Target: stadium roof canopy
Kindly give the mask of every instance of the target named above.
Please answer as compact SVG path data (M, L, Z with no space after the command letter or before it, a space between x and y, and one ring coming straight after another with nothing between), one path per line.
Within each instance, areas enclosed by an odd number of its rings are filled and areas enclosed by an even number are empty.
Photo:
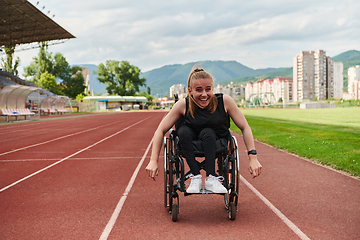
M142 96L87 96L83 98L84 101L95 102L133 102L137 103L146 102L148 101L146 97Z
M7 46L19 44L26 44L36 42L38 42L76 38L68 32L46 15L39 10L29 2L25 0L0 0L0 46Z

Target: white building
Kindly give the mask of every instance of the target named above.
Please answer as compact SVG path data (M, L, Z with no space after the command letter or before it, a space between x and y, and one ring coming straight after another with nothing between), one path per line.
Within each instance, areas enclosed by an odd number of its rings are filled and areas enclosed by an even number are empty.
M341 62L333 62L333 70L334 82L334 86L333 97L337 99L339 99L343 98L343 63Z
M293 97L295 102L299 101L308 100L317 100L326 99L328 95L328 86L334 83L333 76L331 58L327 57L325 51L321 50L314 51L302 51L294 57L293 66Z
M281 98L283 102L293 102L293 94L292 90L293 80L292 78L275 78L273 81L273 91L276 101L279 101L280 99Z
M168 97L173 97L175 93L178 94L180 100L181 99L183 98L186 97L187 92L186 90L186 86L183 84L175 84L170 87L170 96Z
M85 87L84 92L86 95L92 94L90 95L93 96L93 94L94 93L90 92L90 79L89 68L82 67L82 74L84 78L84 83Z
M217 93L221 93L226 94L230 96L235 100L240 100L243 98L244 98L245 91L244 86L235 86L234 87L233 82L232 82L226 86L221 85L219 84L215 87L214 88L214 92Z
M352 67L348 68L348 92L350 96L351 99L355 100L360 99L360 88L359 90L360 84L360 67L358 64L356 67Z
M276 78L272 80L270 79L260 79L253 83L247 83L245 90L245 100L252 101L254 97L257 97L267 104L272 104L276 103L281 99L286 102L293 102L293 92L292 88L293 84L293 78Z

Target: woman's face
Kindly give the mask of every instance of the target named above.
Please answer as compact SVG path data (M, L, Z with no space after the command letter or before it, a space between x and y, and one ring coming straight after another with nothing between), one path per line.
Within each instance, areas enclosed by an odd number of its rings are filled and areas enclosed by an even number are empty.
M213 95L213 89L212 80L208 78L203 79L203 78L199 79L193 79L191 85L189 89L190 94L192 95L195 101L199 106L203 108L207 107L210 102L211 98Z

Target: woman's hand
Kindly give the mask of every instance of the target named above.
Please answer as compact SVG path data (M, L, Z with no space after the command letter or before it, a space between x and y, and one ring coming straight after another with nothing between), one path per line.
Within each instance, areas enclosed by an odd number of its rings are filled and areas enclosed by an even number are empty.
M261 174L262 166L257 159L257 156L255 155L249 155L249 171L250 173L253 177L254 178L260 175Z
M151 177L155 182L157 175L158 177L159 170L158 166L158 162L156 161L150 161L146 168L146 170L150 178Z

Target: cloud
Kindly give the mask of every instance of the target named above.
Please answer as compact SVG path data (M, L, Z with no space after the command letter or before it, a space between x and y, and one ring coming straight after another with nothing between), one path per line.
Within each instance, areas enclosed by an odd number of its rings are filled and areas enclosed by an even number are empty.
M61 52L71 64L102 63L109 59L120 60L125 60L145 71L165 65L205 60L235 60L252 68L275 67L288 67L292 65L292 58L301 51L321 49L326 50L328 55L332 56L351 49L360 49L359 40L360 19L358 15L360 1L354 0L339 1L335 0L295 0L291 1L283 0L256 0L248 1L226 0L221 1L189 0L178 1L158 0L151 1L137 0L128 1L124 0L117 1L109 0L96 1L90 0L66 0L60 1L46 0L46 10L50 9L55 15L54 20L77 38L50 48L52 52ZM28 65L31 60L30 54L37 55L32 53L21 53L23 64ZM30 0L34 5L36 0Z

